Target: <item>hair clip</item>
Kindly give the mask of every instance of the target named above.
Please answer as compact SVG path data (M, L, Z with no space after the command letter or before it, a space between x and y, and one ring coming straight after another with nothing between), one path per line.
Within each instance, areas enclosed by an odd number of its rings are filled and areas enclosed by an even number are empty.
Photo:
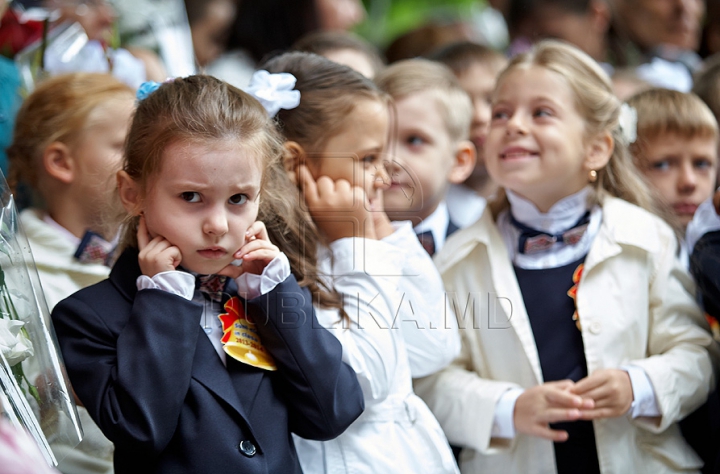
M146 81L141 84L138 89L136 93L136 97L139 102L145 99L156 90L160 87L161 83L153 81Z
M136 97L138 101L142 101L155 91L163 84L173 82L176 78L169 78L161 83L153 81L147 81L142 83L139 87L136 93Z
M265 70L259 70L254 72L249 85L244 91L256 98L266 110L270 117L274 117L278 113L280 109L284 109L288 110L297 107L300 103L300 92L293 89L296 83L296 79L291 73L274 73L272 74Z
M635 142L637 138L637 110L625 102L621 104L618 122L623 136L628 144L631 144Z

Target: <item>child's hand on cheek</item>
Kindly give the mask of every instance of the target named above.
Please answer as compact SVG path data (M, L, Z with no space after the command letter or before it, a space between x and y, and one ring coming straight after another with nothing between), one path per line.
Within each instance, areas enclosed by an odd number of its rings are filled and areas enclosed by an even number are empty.
M715 193L713 197L713 204L715 208L716 213L720 216L720 189L718 189Z
M602 369L577 382L572 390L573 393L585 398L589 398L595 401L595 407L591 410L583 410L582 419L591 419L617 417L625 415L630 408L633 401L633 394L631 382L628 372L618 369Z
M557 442L567 441L568 435L566 431L550 429L549 424L564 421L574 421L580 419L582 410L593 408L593 401L582 397L570 392L575 383L569 380L563 380L554 382L549 382L527 389L517 398L514 413L514 424L518 432L551 440Z
M234 259L242 259L242 265L238 266L231 264L222 269L218 274L236 278L244 273L261 274L267 265L280 254L279 248L271 243L264 223L260 221L256 221L250 227L246 233L246 241L242 248L234 254Z
M363 189L357 186L353 186L349 181L342 179L335 181L326 176L320 176L316 181L306 166L302 165L298 167L297 174L307 207L317 226L326 235L330 242L347 237L355 237L376 238L372 217L369 211L369 203Z
M392 234L395 230L391 223L391 222L384 210L384 199L382 190L378 190L374 203L374 207L372 213L372 219L377 239L382 239Z
M137 235L139 254L138 259L141 271L146 276L151 277L162 272L175 270L182 260L182 256L180 250L174 246L162 236L151 237L147 229L144 216L141 216L139 221Z

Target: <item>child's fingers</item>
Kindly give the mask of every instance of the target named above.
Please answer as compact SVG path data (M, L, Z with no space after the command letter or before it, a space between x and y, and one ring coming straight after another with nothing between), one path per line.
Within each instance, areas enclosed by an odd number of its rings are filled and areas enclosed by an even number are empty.
M269 236L265 224L261 221L255 221L248 229L246 233L247 240L250 241L257 239L269 241Z
M602 374L596 373L584 378L577 382L571 390L572 393L582 396L588 392L593 390L599 387L605 383L605 379Z
M544 423L553 423L567 421L574 421L580 419L581 415L581 411L576 408L569 409L555 408L549 408L537 416L537 420Z
M317 184L312 175L305 165L300 165L297 169L297 174L299 179L299 183L302 190L307 200L307 196L312 196L310 197L316 198L318 194Z
M240 250L240 251L236 253L235 257L244 259L250 252L261 250L268 250L274 252L279 253L279 248L266 240L255 240L245 244Z
M556 389L552 390L548 390L546 396L547 401L556 407L579 408L583 407L585 403L582 397L566 390Z
M279 253L278 251L274 251L270 249L260 249L247 253L243 258L244 262L257 261L263 261L268 263L274 259Z
M137 230L138 249L142 250L146 247L150 240L150 237L146 225L144 215L141 215L139 219Z
M548 439L555 442L563 442L568 439L568 435L567 431L561 430L554 430L546 426L541 425L537 425L531 430L527 434L543 438Z
M585 420L591 420L596 419L617 417L622 415L622 413L617 413L617 411L609 407L599 408L591 410L583 410L580 419Z

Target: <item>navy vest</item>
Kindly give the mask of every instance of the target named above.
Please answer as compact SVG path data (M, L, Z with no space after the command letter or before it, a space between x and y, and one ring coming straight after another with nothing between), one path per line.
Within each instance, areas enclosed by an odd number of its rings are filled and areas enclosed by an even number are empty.
M576 261L558 268L532 269L514 268L532 329L539 357L543 377L546 382L567 379L577 382L588 374L581 332L573 319L576 307L574 299L567 292L574 286L573 275L578 266L584 262L584 257ZM551 428L568 431L569 437L566 442L554 443L555 454L558 474L572 474L576 473L591 474L600 472L598 462L593 426L591 421L577 421L551 424Z

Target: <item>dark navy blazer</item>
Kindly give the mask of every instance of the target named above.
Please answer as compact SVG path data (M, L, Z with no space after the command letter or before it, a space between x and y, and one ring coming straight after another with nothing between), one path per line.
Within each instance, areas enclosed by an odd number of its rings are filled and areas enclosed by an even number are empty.
M271 372L248 366L228 357L226 369L201 326L202 305L160 290L137 291L136 278L141 274L135 248L124 251L111 272L109 279L82 290L59 303L51 314L69 376L77 395L106 436L115 444L115 470L117 474L160 473L301 473L290 432L307 439L325 440L337 437L363 412L363 394L352 369L341 361L342 347L338 340L316 321L309 290L300 288L292 275L270 293L247 302L247 311L256 323L263 344L275 360L279 370Z

